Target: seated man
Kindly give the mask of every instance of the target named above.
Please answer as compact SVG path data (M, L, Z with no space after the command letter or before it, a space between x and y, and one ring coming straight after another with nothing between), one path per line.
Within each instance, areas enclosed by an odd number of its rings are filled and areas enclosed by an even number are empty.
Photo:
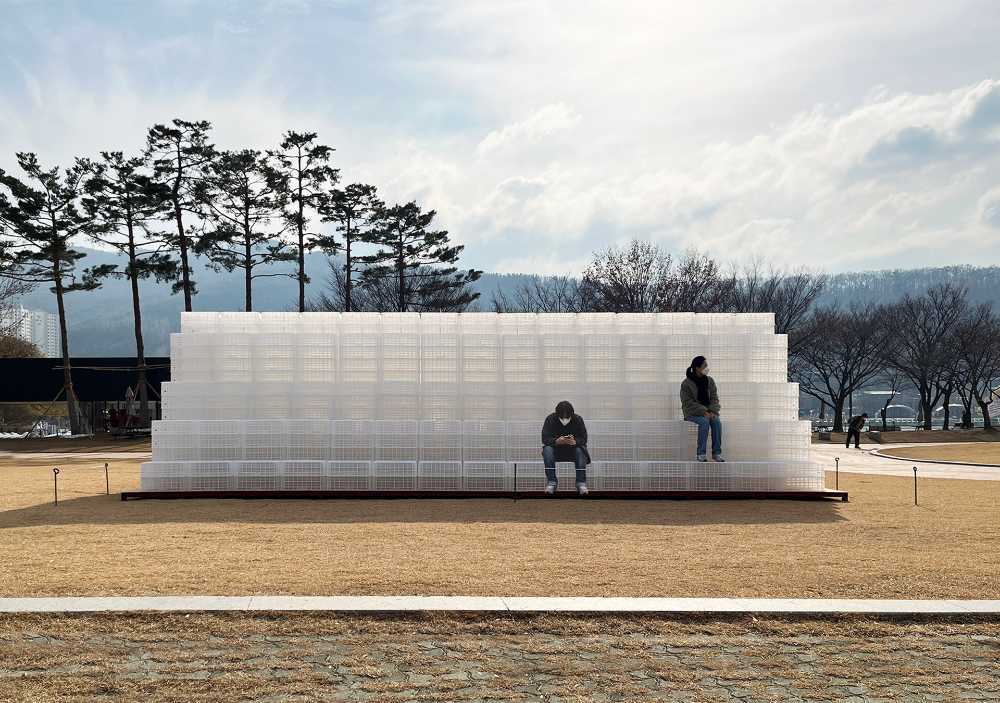
M586 467L591 461L587 448L587 431L582 417L574 413L573 406L565 400L558 403L554 412L547 417L542 428L543 457L547 482L545 492L550 495L554 494L557 486L556 461L573 461L576 468L576 483L579 496L587 495L588 491L586 480Z

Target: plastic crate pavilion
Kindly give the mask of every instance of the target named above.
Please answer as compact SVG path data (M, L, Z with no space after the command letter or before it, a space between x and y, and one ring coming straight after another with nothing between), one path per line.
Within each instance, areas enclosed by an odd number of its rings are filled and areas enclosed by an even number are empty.
M810 424L798 420L798 386L787 382L787 338L775 334L772 314L550 314L202 313L182 313L181 333L171 335L171 381L162 385L163 419L153 423L153 458L141 468L142 491L420 491L531 492L544 488L540 428L559 400L569 400L587 424L592 459L587 478L593 491L820 491L825 486L822 468L810 461ZM681 419L679 387L691 358L706 355L721 397L725 463L697 463L695 457L696 426ZM558 464L559 490L574 490L573 465Z

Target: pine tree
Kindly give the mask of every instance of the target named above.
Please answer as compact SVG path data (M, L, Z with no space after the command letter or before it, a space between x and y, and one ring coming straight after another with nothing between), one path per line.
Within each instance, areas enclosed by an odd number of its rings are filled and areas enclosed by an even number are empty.
M256 150L245 149L237 152L223 152L214 160L199 191L204 217L211 227L195 246L196 253L207 255L215 268L230 271L242 269L244 277L245 311L253 311L252 283L255 278L295 275L283 272L264 272L264 268L277 263L294 261L296 257L289 244L280 238L286 224L283 218L284 194L264 155Z
M72 434L79 434L85 427L73 385L64 295L81 290L92 290L100 286L100 278L108 273L110 266L100 266L84 270L78 280L75 267L85 254L71 248L70 241L82 231L85 220L78 207L81 184L86 172L79 164L61 171L57 166L47 170L40 167L35 153L18 153L15 158L27 177L27 183L0 169L0 217L7 242L3 249L6 258L5 275L29 283L48 283L56 297L59 322L64 385Z
M195 227L184 225L184 213L196 213L198 208L196 190L215 154L215 147L208 141L211 123L206 121L192 122L174 119L170 126L158 124L150 128L147 135L146 159L153 170L155 179L169 188L169 199L176 230L168 239L171 247L177 251L180 259L180 280L173 285L174 292L183 291L185 311L192 311L192 298L196 291L196 284L191 275L192 271L190 258L195 240Z
M353 297L355 274L355 252L353 248L356 243L372 243L374 234L371 226L384 205L377 199L375 186L366 184L354 183L342 189L331 189L325 201L319 208L325 222L333 222L344 241L343 250L345 259L342 278L344 291L344 304L346 313L354 310ZM339 247L332 237L322 243L329 252L336 253Z
M433 301L447 301L448 309L470 304L480 295L467 289L468 284L478 279L482 272L472 269L460 272L455 265L465 246L449 244L448 231L428 229L437 213L432 210L423 213L415 201L406 204L383 208L378 215L373 241L382 248L377 253L360 258L367 266L362 275L362 284L375 285L384 278L393 277L397 293L396 310L400 312L438 309Z
M79 161L78 165L90 174L84 182L82 203L88 218L83 230L96 242L112 247L125 256L126 262L122 268L115 266L106 272L107 276L126 279L130 282L137 365L137 386L142 424L148 424L148 389L141 313L139 280L151 277L158 281L176 280L178 265L168 251L170 238L155 229L158 222L170 216L170 192L164 184L158 183L144 170L144 159L139 157L125 158L122 152L101 152L101 160L96 162Z
M300 313L306 310L305 287L309 280L305 270L305 252L318 247L322 248L329 244L329 239L320 234L307 231L308 211L317 209L324 201L324 186L337 184L339 171L328 164L334 150L330 147L316 143L317 134L288 131L277 149L268 152L278 178L277 182L288 202L285 216L295 237L298 263L298 308Z

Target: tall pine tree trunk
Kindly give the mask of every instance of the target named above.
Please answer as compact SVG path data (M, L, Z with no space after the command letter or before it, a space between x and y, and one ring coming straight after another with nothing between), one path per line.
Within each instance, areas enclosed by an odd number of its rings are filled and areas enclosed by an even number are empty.
M346 259L345 268L346 272L345 291L345 312L352 312L352 267L351 238L348 234L346 238ZM348 233L351 227L348 224Z
M192 303L191 284L189 266L189 253L185 236L181 208L175 194L174 205L174 212L176 225L178 230L179 242L179 250L181 265L182 288L184 297L185 311L190 312L193 310Z
M61 279L62 275L57 261L54 265L54 286L57 300L63 368L64 384L71 433L75 435L82 432L82 425L77 398L73 386L69 349L63 286Z
M244 269L245 273L245 312L252 312L252 268L253 268L251 239L249 231L245 231L245 265Z
M129 250L131 273L129 277L131 282L134 321L134 331L136 346L137 377L140 425L144 427L149 425L148 391L147 372L144 354L144 343L142 331L141 310L138 277L136 273L136 255L131 224L129 224Z

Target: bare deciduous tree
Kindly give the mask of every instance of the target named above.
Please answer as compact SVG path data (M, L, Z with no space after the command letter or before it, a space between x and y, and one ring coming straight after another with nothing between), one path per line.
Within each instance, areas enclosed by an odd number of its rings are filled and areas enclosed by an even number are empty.
M576 279L565 276L533 276L529 281L519 284L511 294L500 291L494 293L492 306L494 311L500 313L567 313L583 311L579 288L580 284Z
M885 317L886 326L893 336L893 344L884 358L885 365L898 370L906 376L918 393L924 430L931 430L934 406L944 397L954 366L954 337L968 308L965 290L948 284L931 287L925 294L918 296L905 295L898 303L888 306Z

